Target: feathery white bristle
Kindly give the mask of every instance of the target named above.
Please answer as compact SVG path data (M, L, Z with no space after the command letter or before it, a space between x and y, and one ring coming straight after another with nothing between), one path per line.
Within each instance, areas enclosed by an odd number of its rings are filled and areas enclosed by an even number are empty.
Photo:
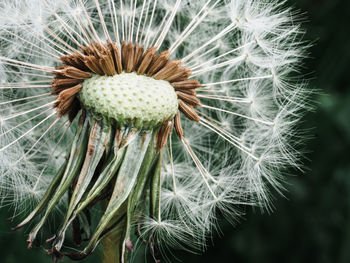
M211 0L160 0L156 1L146 0L25 0L19 1L5 0L0 3L0 191L3 204L17 206L17 212L25 211L24 200L36 204L64 160L75 125L65 129L57 129L63 125L67 128L66 119L58 120L56 114L51 109L56 99L48 94L52 78L50 74L59 64L60 56L75 53L83 46L93 42L103 43L110 39L120 47L122 40L136 42L148 48L155 44L161 51L169 49L173 58L181 60L192 72L191 78L199 80L203 85L196 90L203 106L196 109L200 117L200 123L194 123L183 117L184 138L180 141L174 134L171 138L171 146L164 149L163 177L160 220L144 219L142 236L157 241L163 241L184 248L183 243L192 245L196 248L204 248L205 238L215 226L217 209L233 221L239 219L241 213L237 207L244 205L252 205L270 209L270 193L267 189L271 186L279 192L283 190L283 171L286 166L298 166L300 155L296 149L301 141L295 128L304 108L308 107L307 97L308 93L303 84L290 78L298 75L298 69L307 47L301 40L302 34L297 13L285 6L286 1L230 0L225 1Z

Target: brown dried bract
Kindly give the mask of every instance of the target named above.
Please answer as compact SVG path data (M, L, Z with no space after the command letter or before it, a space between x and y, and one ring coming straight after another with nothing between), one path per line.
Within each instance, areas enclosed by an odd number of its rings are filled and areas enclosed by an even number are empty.
M193 121L199 122L200 121L199 117L194 109L194 107L190 105L189 105L180 99L178 100L179 104L179 108L182 113L188 118Z
M158 133L157 142L157 149L161 149L166 145L168 136L172 129L173 129L173 125L172 121L168 121L170 120L166 121L165 121L161 127Z
M122 73L124 71L128 73L135 72L138 74L144 74L155 79L169 81L174 88L178 97L179 106L179 110L174 119L164 122L159 131L157 146L160 150L166 144L168 135L174 127L179 137L183 138L183 132L180 115L180 111L189 119L193 121L199 121L199 118L194 108L201 105L195 90L202 85L196 80L188 80L192 73L191 70L181 65L182 60L170 60L171 53L167 50L162 52L157 55L158 47L152 47L146 50L140 45L124 41L121 45L108 40L106 45L94 42L87 46L82 46L80 51L75 54L68 55L60 57L63 64L58 67L52 72L55 76L52 86L52 93L58 96L55 106L60 116L67 115L72 122L81 108L80 102L76 96L82 87L82 82L87 79L92 77L93 74L111 76Z
M174 125L176 132L180 139L182 139L184 134L183 127L182 129L181 119L180 112L178 111L174 119Z

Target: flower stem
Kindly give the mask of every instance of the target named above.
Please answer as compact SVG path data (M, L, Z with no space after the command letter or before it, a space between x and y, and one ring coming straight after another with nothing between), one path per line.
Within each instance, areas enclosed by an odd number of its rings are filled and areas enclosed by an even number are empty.
M113 231L107 235L102 241L102 263L121 263L120 248L120 241L121 243L120 237L120 233L117 232L119 231Z

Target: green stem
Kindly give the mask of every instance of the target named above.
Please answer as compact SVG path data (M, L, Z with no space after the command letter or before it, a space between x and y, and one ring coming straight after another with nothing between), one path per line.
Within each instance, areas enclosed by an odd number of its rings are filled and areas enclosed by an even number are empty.
M120 253L120 242L122 242L119 231L111 231L108 235L104 237L102 241L102 263L121 263L120 258L121 260Z

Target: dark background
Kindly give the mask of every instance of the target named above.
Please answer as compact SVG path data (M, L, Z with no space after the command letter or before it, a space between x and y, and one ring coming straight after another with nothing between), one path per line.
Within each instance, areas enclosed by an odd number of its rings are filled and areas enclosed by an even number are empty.
M316 88L320 91L313 97L317 104L317 110L306 115L303 125L304 129L310 129L309 133L313 138L307 142L306 148L308 151L304 165L309 168L303 173L290 171L298 176L289 177L286 198L275 196L275 210L270 214L248 209L245 218L234 227L225 221L221 221L221 234L217 234L208 243L208 250L202 255L195 255L176 251L172 251L183 263L212 262L260 262L306 262L310 263L343 262L350 262L350 112L350 0L288 0L287 4L292 4L307 14L308 20L305 25L307 29L306 38L314 43L310 51L310 58L306 60L305 74L309 72L310 88ZM10 228L15 224L10 222L11 212L2 209L0 215L0 263L27 262L52 262L43 249L26 250L25 232L11 232ZM100 262L98 253L84 262ZM70 262L67 258L64 262Z

